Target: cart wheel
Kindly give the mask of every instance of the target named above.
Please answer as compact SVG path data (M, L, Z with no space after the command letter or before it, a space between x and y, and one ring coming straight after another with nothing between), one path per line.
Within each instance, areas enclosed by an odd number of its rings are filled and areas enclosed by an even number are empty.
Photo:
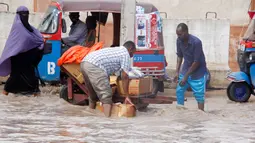
M241 82L239 83L234 83L230 84L228 95L228 98L233 101L238 102L247 102L249 99L251 95L251 90L249 85L245 82Z
M64 84L61 88L60 93L60 98L64 99L65 101L70 102L68 98L68 87L65 85Z
M60 74L60 84L64 85L67 84L67 80L68 76L67 74L61 71Z
M136 109L141 112L145 112L147 108L149 105L148 103L138 103L140 104L135 104Z
M139 99L135 101L134 104L137 110L141 112L147 111L146 110L149 105L148 103L144 103Z

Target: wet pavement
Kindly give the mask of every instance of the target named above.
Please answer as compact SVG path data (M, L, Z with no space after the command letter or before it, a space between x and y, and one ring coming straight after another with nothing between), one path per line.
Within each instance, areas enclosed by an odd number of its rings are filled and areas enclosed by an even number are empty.
M42 89L43 93L41 97L30 97L11 95L8 96L0 95L0 143L19 143L32 142L67 143L72 142L76 143L85 142L107 142L142 143L146 142L167 143L233 143L255 143L255 99L253 96L248 103L243 104L231 102L227 99L225 90L215 91L209 91L207 94L206 104L205 108L206 112L199 111L195 101L189 92L187 95L188 101L184 104L188 109L176 109L176 103L169 105L149 105L147 112L138 112L135 118L104 118L100 112L91 112L87 107L70 105L58 97L58 88L48 88ZM174 90L167 90L163 95L170 95L174 96Z

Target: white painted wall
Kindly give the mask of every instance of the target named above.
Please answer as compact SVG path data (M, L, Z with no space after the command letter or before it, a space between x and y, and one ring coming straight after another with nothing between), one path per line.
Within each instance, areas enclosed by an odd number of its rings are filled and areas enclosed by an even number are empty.
M31 11L33 11L34 1L35 0L0 0L0 3L6 3L8 4L10 8L10 12L16 12L16 9L20 6L24 6L29 7L27 8ZM0 11L4 11L6 10L5 7L6 6L0 5Z
M249 7L250 1L251 0L136 0L139 2L148 2L153 4L162 12L167 12L168 16L168 18L174 19L181 18L204 19L207 11L217 12L218 18L222 19L225 18L230 19L231 24L240 25L241 25L245 24L249 22L249 18L247 12ZM10 11L15 12L18 6L23 5L27 6L31 12L32 11L33 11L34 4L34 0L0 0L0 2L4 2L9 4L10 6ZM0 5L0 10L1 12L4 8L4 7ZM48 5L47 1L43 4ZM210 17L212 16L211 14Z
M163 22L164 37L165 47L165 51L168 64L168 69L175 69L176 61L176 33L175 31L177 26L180 22L184 22L188 24L190 31L190 33L194 35L199 37L203 43L203 47L209 69L216 70L228 70L229 45L230 21L225 19L220 20L208 19L209 20L201 19L164 19ZM15 13L0 12L0 54L1 54L10 31L15 15ZM30 18L29 20L31 25L38 27L39 23L44 15L36 12L36 14L30 14ZM69 30L70 20L66 17L68 28L68 32Z
M210 19L206 20L202 19L166 19L164 20L163 21L163 25L165 48L165 53L168 64L167 70L168 69L175 69L177 56L176 55L176 38L177 40L176 32L176 28L178 24L182 22L186 23L189 27L189 32L194 35L201 39L203 46L203 48L207 63L209 69L212 70L229 70L228 62L229 58L229 48L230 28L230 24L229 20L225 19L219 20Z
M153 4L158 8L160 12L167 12L168 16L168 18L175 19L181 18L188 19L186 18L193 19L205 19L206 12L210 11L212 12L216 12L218 17L218 18L222 19L225 18L230 19L231 24L238 25L242 25L249 22L249 17L247 13L251 0L138 0L136 1L143 2L148 2ZM208 15L211 17L214 15Z

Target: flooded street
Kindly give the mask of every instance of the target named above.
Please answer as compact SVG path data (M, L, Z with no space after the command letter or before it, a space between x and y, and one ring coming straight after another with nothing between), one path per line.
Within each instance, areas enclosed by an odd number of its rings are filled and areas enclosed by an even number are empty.
M150 105L147 112L138 112L136 118L106 118L97 113L91 113L87 107L77 106L70 105L58 97L55 93L56 91L51 92L45 90L43 95L39 97L17 97L13 95L8 96L0 95L0 142L3 143L41 142L60 143L72 142L76 143L83 142L111 142L142 143L146 142L169 143L173 142L190 143L255 143L255 99L253 96L249 103L243 104L230 102L225 95L225 90L221 91L211 91L207 93L207 98L206 102L205 113L196 109L196 103L193 97L189 96L185 106L189 109L176 109L176 103L169 105ZM172 90L168 90L164 95L174 95Z

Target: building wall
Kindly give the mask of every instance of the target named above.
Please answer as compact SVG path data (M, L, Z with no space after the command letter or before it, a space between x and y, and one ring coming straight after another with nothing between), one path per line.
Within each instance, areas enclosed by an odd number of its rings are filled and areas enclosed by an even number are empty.
M227 69L229 68L233 71L238 71L238 66L236 60L236 52L238 41L246 29L249 19L247 12L249 6L250 0L160 0L156 1L148 0L136 0L138 1L147 2L151 2L158 8L160 12L167 12L167 18L164 22L164 39L166 46L166 54L169 65L166 69L173 69L175 62L175 35L174 30L177 23L184 19L188 23L193 23L191 21L199 21L197 26L196 23L190 25L191 29L191 33L200 37L204 41L204 45L209 42L213 42L209 49L215 51L216 53L211 52L207 50L208 46L204 46L207 59L209 64L209 68L214 69ZM209 31L209 38L204 39L204 35L198 32L202 32L200 27L208 26L208 23L202 21L206 21L205 14L209 11L217 13L217 19L225 21L229 20L230 26L229 36L228 40L225 36L225 40L220 42L214 41L216 39L210 34L214 33ZM23 5L27 6L31 11L42 12L39 14L31 14L30 18L31 24L37 27L42 17L42 14L46 9L50 1L51 0L0 0L0 2L4 2L9 4L11 12L15 12L18 6ZM15 13L8 13L2 12L0 15L0 53L3 48L6 40L8 36L14 17ZM105 41L105 46L110 46L112 42L113 31L113 25L110 21L111 21L111 14L109 23L105 26L101 26L101 41ZM214 15L210 14L208 16L209 21L213 19ZM66 18L68 25L68 29L69 31L70 22L68 16ZM6 10L4 6L0 5L0 11L4 11ZM224 64L220 64L215 61L220 60ZM84 13L80 19L85 20ZM217 29L215 29L214 34L217 34ZM220 46L224 43L223 47ZM215 18L214 21L218 21ZM195 29L191 28L195 26ZM230 49L226 49L227 46ZM164 14L161 15L164 17ZM228 63L228 66L225 65Z
M167 19L163 20L163 25L165 50L165 54L167 59L168 65L167 69L175 69L176 67L176 58L177 60L176 51L176 38L177 40L176 32L176 28L178 24L183 22L187 24L189 28L189 32L198 37L202 42L203 49L207 63L208 68L211 70L229 70L228 62L229 60L229 46L230 28L230 24L229 20L223 19L224 20L202 19Z
M217 18L221 18L219 19L225 18L230 19L231 24L238 25L240 25L247 24L249 19L249 18L247 14L248 7L249 9L250 0L136 0L139 2L146 2L154 4L159 10L161 12L166 12L167 14L167 18L175 19L178 18L202 19L206 18L206 13L209 12L216 12L217 14ZM34 0L37 4L37 11L40 12L44 12L46 9L51 0ZM209 13L208 18L214 17L214 15ZM29 0L24 0L27 1Z
M19 6L23 5L27 7L28 7L28 9L32 12L33 12L34 6L34 0L0 0L0 3L4 3L8 4L10 8L10 12L16 12L16 10ZM0 5L0 11L6 11L6 7L2 5Z
M175 19L180 18L185 19L183 18L196 19L204 19L206 15L207 12L215 12L217 13L217 17L221 19L225 18L230 19L231 24L236 25L241 25L246 24L249 22L249 18L247 14L247 11L249 7L250 1L251 0L136 0L139 2L148 2L153 4L158 8L160 12L166 12L168 17L168 18L172 18ZM18 6L23 5L27 6L30 10L30 11L43 12L47 9L47 7L51 0L0 0L0 2L8 3L10 7L10 11L15 12ZM0 10L5 10L5 7L0 5ZM207 16L210 18L215 16L211 14L210 14Z
M179 18L200 19L205 19L206 13L209 12L215 12L217 13L217 17L221 19L225 18L230 19L231 24L239 25L243 25L244 23L248 23L249 18L247 14L247 11L249 7L250 2L252 1L249 0L136 0L139 1L144 2L148 2L152 3L158 8L160 12L167 12L168 18L175 19ZM214 15L210 14L209 13L208 17L214 17Z
M34 11L37 12L42 12L46 11L49 4L50 4L51 0L34 0Z

